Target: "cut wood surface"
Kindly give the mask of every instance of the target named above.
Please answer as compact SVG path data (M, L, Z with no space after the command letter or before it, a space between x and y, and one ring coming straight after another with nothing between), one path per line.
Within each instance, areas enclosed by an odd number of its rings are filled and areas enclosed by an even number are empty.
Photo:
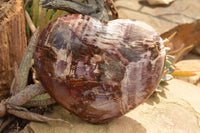
M14 76L13 66L15 61L17 62L18 66L19 66L27 46L26 33L26 29L24 13L24 9L23 0L2 0L4 1L0 1L0 50L0 99L5 98L9 93L9 88Z

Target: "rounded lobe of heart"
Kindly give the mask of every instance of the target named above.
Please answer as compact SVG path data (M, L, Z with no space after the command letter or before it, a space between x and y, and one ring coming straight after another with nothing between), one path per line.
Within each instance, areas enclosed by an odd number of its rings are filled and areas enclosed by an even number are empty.
M125 19L119 19L103 23L96 19L88 16L80 15L77 14L59 18L47 26L40 35L35 54L35 65L38 76L43 86L54 99L68 110L89 122L96 123L102 123L121 116L133 109L146 100L153 92L159 83L161 78L165 62L165 52L163 42L157 33L148 25L142 22Z

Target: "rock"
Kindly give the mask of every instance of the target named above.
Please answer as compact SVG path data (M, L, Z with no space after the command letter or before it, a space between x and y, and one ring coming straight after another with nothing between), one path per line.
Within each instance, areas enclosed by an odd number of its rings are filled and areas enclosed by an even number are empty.
M193 71L200 72L200 59L190 59L186 60L182 60L175 64L176 69L184 71Z
M175 0L147 0L147 2L151 5L167 5L174 1Z
M116 119L108 123L97 125L91 124L86 122L75 116L59 106L55 106L53 113L46 113L45 115L50 117L57 118L61 118L66 120L73 124L73 127L70 127L64 124L56 122L53 122L49 124L40 123L36 122L32 122L26 126L24 130L20 132L23 133L67 133L71 132L76 133L122 133L180 133L199 133L200 131L200 101L199 103L200 88L195 86L191 84L177 79L172 79L174 80L169 81L169 85L167 85L167 89L164 90L164 92L158 94L156 93L151 96L147 101L135 109L130 112L126 115Z
M146 1L136 0L116 0L115 3L117 9L119 13L119 17L122 18L126 18L143 21L150 25L154 28L161 34L166 32L178 25L187 23L191 23L198 19L200 19L200 4L199 0L194 0L190 1L186 0L177 0L167 6L156 6L158 7L153 6L149 6L149 5Z

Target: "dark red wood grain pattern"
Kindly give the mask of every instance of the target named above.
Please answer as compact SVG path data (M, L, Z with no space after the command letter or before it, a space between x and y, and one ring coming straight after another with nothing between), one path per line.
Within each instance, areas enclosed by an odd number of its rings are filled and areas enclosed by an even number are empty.
M102 123L123 115L133 109L140 104L151 95L159 83L163 71L165 60L165 52L162 40L156 32L148 25L142 22L125 19L121 19L110 21L106 23L102 23L98 20L88 16L78 15L69 15L66 17L62 17L49 24L40 35L35 54L35 65L38 76L43 86L56 101L70 111L89 122L96 123Z

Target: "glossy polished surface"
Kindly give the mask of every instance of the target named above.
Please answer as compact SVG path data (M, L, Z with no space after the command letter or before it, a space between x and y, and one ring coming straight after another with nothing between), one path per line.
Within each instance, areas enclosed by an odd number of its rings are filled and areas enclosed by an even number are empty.
M78 15L69 15L66 17L62 17L56 20L47 26L40 35L35 54L35 65L38 76L43 86L56 101L75 114L89 122L96 123L102 123L123 115L140 104L151 95L159 83L163 71L165 60L165 52L162 40L156 32L148 25L142 22L125 19L121 19L110 21L107 23L102 23L98 20L88 16Z

